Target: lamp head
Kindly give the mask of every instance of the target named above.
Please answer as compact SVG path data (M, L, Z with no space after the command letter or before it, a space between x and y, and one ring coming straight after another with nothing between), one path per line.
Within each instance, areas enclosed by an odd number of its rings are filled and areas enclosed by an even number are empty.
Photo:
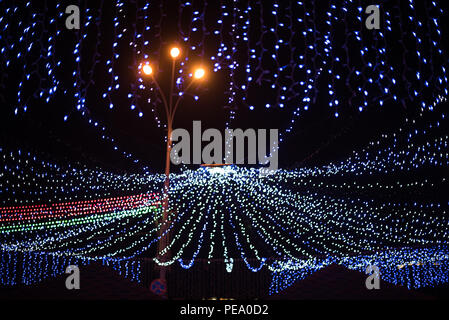
M177 47L173 47L172 49L171 47L170 54L173 59L175 59L179 56L181 52L179 48Z
M144 64L146 65L143 65L142 70L145 75L152 75L153 71L152 67L148 64Z

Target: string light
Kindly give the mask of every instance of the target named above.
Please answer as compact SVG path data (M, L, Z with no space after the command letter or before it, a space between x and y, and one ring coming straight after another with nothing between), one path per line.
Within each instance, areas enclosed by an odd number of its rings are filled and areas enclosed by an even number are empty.
M449 248L446 246L427 248L405 248L388 250L368 255L362 255L338 257L317 258L299 261L274 261L269 267L272 272L272 280L269 290L270 295L278 293L293 285L298 281L304 279L315 272L333 264L341 265L349 269L356 270L364 274L368 266L379 266L380 280L399 285L404 286L410 289L416 289L441 285L447 283L449 279L448 269L449 265Z
M208 3L196 4L182 0L178 10L178 25L179 39L186 51L180 62L180 75L184 75L190 53L212 63L214 72L227 72L226 107L230 114L225 127L230 127L240 105L255 110L278 108L286 122L280 131L280 141L293 132L298 119L315 104L321 91L317 83L324 81L328 84L324 91L331 114L340 117L349 109L363 111L370 107L383 106L387 103L400 103L409 109L431 112L436 96L447 96L447 60L441 47L442 37L440 22L443 12L436 2L428 0L418 9L413 0L398 11L399 2L381 5L385 18L380 30L368 33L364 31L364 9L356 0L330 1L326 11L316 10L320 2L287 1L281 5L276 1L266 2L258 0L244 5L236 0L229 3L222 3L216 11ZM104 0L81 8L82 29L74 33L73 56L74 67L63 64L58 44L62 41L65 12L60 3L35 6L29 1L9 5L5 4L0 8L0 28L4 35L0 40L0 51L5 58L1 65L3 75L14 73L21 78L17 86L17 100L12 107L13 114L18 115L32 108L38 99L50 103L59 91L67 97L73 96L73 101L67 101L98 133L103 140L111 143L114 150L136 163L140 161L131 154L121 150L114 139L109 135L107 125L97 120L88 106L97 100L96 93L100 92L106 107L113 113L118 99L123 95L129 96L129 109L140 119L145 113L141 106L150 104L156 126L163 127L156 106L161 102L154 88L148 88L139 74L131 81L118 70L136 70L140 61L148 61L150 54L161 55L166 41L159 31L166 18L165 7L158 3L115 0L112 12L112 31L106 34L100 25L108 19L103 15ZM101 68L106 68L107 77L103 77L104 88L90 90ZM104 55L98 50L105 40L111 43L110 54ZM131 57L126 68L120 68L123 54ZM177 60L182 54L177 46L169 50ZM129 25L127 12L136 12L135 22ZM398 30L392 25L393 12L398 14ZM256 101L262 90L268 98L262 103ZM401 59L392 58L405 52L413 52L413 57L404 54ZM60 78L65 72L74 75L69 79ZM66 113L62 120L70 121L71 111ZM55 17L47 17L43 12L56 12ZM205 18L210 15L215 18L206 24ZM5 87L5 75L0 86ZM44 74L50 81L43 81ZM416 13L422 9L423 15ZM339 32L341 26L345 32Z
M447 244L448 238L447 202L423 198L393 199L394 194L423 194L423 190L432 190L448 184L444 177L429 175L420 179L418 175L411 181L403 178L403 173L417 172L423 168L429 172L449 165L449 137L442 132L441 125L448 120L442 115L430 122L424 118L408 122L396 132L386 135L342 161L318 167L304 167L293 170L280 170L269 176L260 176L258 169L231 167L225 169L205 168L185 171L171 176L170 212L176 212L174 220L166 232L172 232L173 236L165 248L161 248L158 256L164 256L170 251L172 256L163 262L155 259L157 264L168 265L178 262L185 268L191 268L197 258L225 258L227 270L232 270L232 258L240 257L253 272L260 271L264 266L273 269L272 258L289 259L294 263L320 256L341 257L347 255L356 256L364 252L385 252L396 246L434 246ZM73 255L98 259L111 258L134 259L158 242L161 236L158 232L161 228L159 221L161 212L159 194L147 189L147 193L109 198L38 205L7 206L0 208L2 250L16 252L51 252L68 256ZM139 181L154 190L161 190L164 175L121 176L93 170L97 176L113 177L117 190L124 190L131 181ZM33 156L22 152L12 153L3 151L5 157L6 153L30 172L36 172L32 165L41 165L48 170L55 170L62 182L73 177L68 172L77 172L73 167L65 168L41 161L25 162ZM10 175L10 179L23 180L24 171L19 175ZM384 181L384 174L389 176L389 182ZM91 188L85 187L84 192L90 192ZM138 237L142 232L147 236Z

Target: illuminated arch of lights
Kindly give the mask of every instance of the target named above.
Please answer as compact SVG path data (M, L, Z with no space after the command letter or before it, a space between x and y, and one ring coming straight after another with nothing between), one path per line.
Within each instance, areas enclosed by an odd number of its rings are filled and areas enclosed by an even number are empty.
M302 167L292 170L280 170L268 176L261 176L258 169L229 166L185 171L171 176L170 207L173 223L163 228L160 192L165 176L144 174L114 174L80 165L57 165L24 152L1 149L2 166L1 181L7 188L0 211L1 263L2 284L34 283L63 271L61 264L72 261L82 264L99 261L114 268L132 280L142 281L141 257L150 250L157 250L161 229L172 234L171 239L157 256L170 255L164 262L154 259L160 265L178 264L185 269L191 268L198 259L223 259L225 271L232 272L235 259L243 260L250 271L256 272L266 267L274 276L269 292L273 294L333 262L361 272L370 264L378 264L385 280L412 288L435 285L447 282L449 226L448 198L437 191L447 189L446 177L440 172L449 166L449 137L444 129L448 125L446 113L442 112L438 118L409 120L396 132L384 135L341 161L317 167ZM35 266L18 265L34 261ZM18 276L19 270L25 270L22 277ZM42 174L42 180L31 179ZM130 195L122 195L125 189ZM424 169L425 176L419 174Z

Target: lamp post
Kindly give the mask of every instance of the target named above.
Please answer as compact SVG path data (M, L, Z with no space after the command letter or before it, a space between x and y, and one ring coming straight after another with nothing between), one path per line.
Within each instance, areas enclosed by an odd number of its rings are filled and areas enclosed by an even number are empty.
M167 136L166 151L165 174L165 179L163 191L163 200L162 205L163 209L162 226L160 230L161 239L158 244L158 254L166 247L169 241L169 234L168 230L170 223L169 209L170 167L170 157L172 146L172 142L173 120L183 95L178 96L175 103L173 103L173 93L175 78L176 59L181 55L181 50L177 47L172 47L169 52L172 59L170 90L168 100L156 79L153 68L149 62L143 63L140 68L144 75L151 77L152 82L156 85L163 102L167 120ZM201 67L194 70L192 79L191 81L183 92L186 93L195 82L203 78L205 74L205 70ZM160 266L160 280L166 283L166 270L165 266ZM158 260L163 262L170 257L169 251L161 257L158 256ZM163 258L165 255L166 259Z

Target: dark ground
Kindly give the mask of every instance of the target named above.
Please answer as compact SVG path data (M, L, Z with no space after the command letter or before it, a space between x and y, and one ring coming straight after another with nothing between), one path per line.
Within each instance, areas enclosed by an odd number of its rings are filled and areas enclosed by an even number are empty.
M365 285L366 275L359 272L347 269L341 266L333 265L319 271L300 281L278 294L271 296L258 297L255 299L284 300L431 300L448 299L449 288L447 284L439 288L412 290L381 281L380 290L366 290ZM0 300L161 300L161 298L152 294L148 288L119 276L114 270L97 264L92 264L81 269L80 290L66 290L65 285L66 274L29 287L0 288ZM181 298L173 297L176 301ZM204 297L208 299L213 297Z

